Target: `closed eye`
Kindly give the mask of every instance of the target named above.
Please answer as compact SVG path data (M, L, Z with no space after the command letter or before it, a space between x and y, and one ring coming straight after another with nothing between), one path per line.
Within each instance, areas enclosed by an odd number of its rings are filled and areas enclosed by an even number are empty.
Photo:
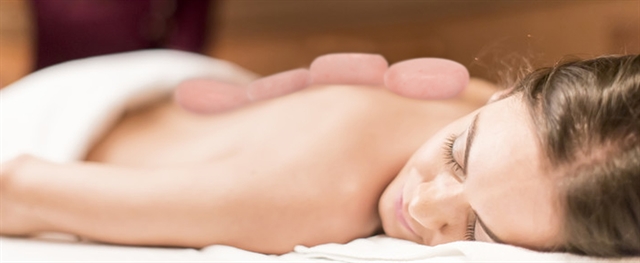
M455 159L453 151L454 150L454 146L455 140L459 137L455 134L451 134L446 140L444 146L444 158L446 162L446 163L454 172L454 173L458 174L464 170L463 168ZM460 181L461 182L466 178L464 178L460 176L456 175L456 180Z
M446 163L451 169L455 179L462 184L467 179L467 166L463 167L456 159L454 155L454 146L456 141L460 136L455 134L451 134L446 138L444 146L444 156ZM474 210L470 209L469 215L467 217L467 221L464 240L471 241L476 241L476 222L478 222L478 217ZM468 162L469 150L475 136L475 129L478 117L479 114L476 114L467 132L466 148L464 152L464 163L467 164ZM486 227L482 226L483 230Z

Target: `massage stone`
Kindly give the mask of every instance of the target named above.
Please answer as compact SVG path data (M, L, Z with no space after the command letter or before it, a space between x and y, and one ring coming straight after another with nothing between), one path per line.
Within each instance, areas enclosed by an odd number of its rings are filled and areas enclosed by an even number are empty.
M185 81L178 85L174 92L174 99L182 107L188 111L200 114L211 114L233 109L252 102L270 99L288 94L313 85L340 84L375 86L382 86L399 95L411 98L427 100L437 100L451 98L460 93L467 85L469 81L469 73L464 66L454 61L438 58L419 58L399 62L389 67L387 62L381 55L357 53L326 54L317 58L313 61L309 69L296 69L279 73L258 79L246 86L231 84L209 79L194 79Z

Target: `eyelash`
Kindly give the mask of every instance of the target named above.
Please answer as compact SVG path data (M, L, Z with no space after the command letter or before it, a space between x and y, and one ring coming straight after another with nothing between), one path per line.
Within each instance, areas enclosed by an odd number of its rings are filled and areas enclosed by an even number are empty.
M451 169L457 172L463 170L462 166L456 161L453 155L453 146L457 137L455 134L450 134L447 138L444 145L444 155L447 165L451 166ZM464 239L467 241L475 241L475 219L467 223Z
M475 219L473 220L467 224L466 230L464 238L467 241L475 241L475 221L476 221Z
M444 145L445 151L444 150L444 155L446 162L447 165L451 166L452 169L457 172L463 170L463 169L460 164L457 163L453 155L453 147L455 140L457 136L455 134L451 134L446 140Z

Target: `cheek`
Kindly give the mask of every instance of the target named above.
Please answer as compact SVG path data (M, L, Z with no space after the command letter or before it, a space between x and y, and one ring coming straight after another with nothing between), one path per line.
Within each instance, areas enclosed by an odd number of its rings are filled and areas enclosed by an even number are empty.
M403 169L387 188L382 196L381 205L385 207L391 206L397 196L404 188L410 176L411 169L417 169L423 177L419 180L427 180L437 174L444 167L445 163L443 156L443 148L446 137L454 133L461 133L469 124L475 112L450 124L438 132L422 145L411 157L405 165Z
M439 137L438 137L431 140L420 148L409 162L405 168L407 170L405 176L406 176L405 183L415 183L416 180L423 181L430 181L442 169L444 162L442 155L442 147L439 141ZM421 177L419 178L413 178L415 177Z

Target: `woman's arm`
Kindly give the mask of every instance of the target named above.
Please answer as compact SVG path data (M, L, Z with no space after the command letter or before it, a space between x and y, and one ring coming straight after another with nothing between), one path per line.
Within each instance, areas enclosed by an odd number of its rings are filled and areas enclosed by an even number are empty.
M216 238L224 233L224 229L215 229L215 220L218 216L211 212L217 202L209 199L216 197L210 190L214 188L198 173L198 169L142 169L112 166L94 163L55 164L32 157L23 156L7 164L3 164L2 179L2 226L0 231L4 234L23 235L36 234L40 232L62 232L75 234L95 240L109 243L200 247L221 241ZM220 235L211 235L212 231Z
M5 164L0 172L0 235L31 235L46 232L61 232L73 234L96 241L121 244L191 247L202 247L213 244L224 244L263 253L287 253L297 244L310 246L328 242L344 242L370 234L354 226L355 221L342 220L354 217L343 211L355 210L334 205L341 196L337 193L319 193L334 196L336 200L327 202L299 187L299 191L291 191L287 184L269 182L254 176L250 181L237 178L232 180L227 176L211 176L224 171L211 165L166 169L142 169L94 163L55 164L34 157L24 156Z

